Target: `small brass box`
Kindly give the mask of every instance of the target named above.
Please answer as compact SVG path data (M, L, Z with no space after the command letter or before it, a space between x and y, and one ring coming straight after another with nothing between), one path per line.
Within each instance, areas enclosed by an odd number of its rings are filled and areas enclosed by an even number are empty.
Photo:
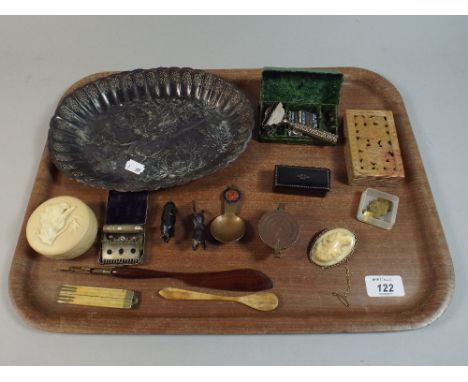
M345 158L349 184L362 184L370 182L374 182L378 183L382 182L397 181L404 179L405 175L394 119L391 111L379 110L346 110L344 126L344 131L346 140L345 151Z

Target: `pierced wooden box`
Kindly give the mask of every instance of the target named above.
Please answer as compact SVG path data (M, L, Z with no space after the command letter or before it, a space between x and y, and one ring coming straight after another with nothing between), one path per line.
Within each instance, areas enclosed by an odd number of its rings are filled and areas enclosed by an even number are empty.
M394 119L391 111L381 110L353 110L346 110L344 125L344 131L346 140L345 151L345 158L349 184L373 182L380 182L399 181L405 178L405 174Z

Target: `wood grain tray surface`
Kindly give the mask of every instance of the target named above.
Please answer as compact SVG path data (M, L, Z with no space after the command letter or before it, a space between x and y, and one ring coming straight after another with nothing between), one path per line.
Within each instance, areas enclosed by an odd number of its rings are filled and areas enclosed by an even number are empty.
M88 187L66 178L51 163L46 148L42 157L11 266L9 284L11 298L21 316L30 324L41 329L57 332L124 333L273 333L362 332L408 330L428 325L440 316L449 304L454 286L453 266L423 166L401 96L393 85L377 74L360 68L336 68L344 74L340 108L341 119L346 109L390 109L394 115L406 173L405 181L376 188L398 195L400 199L396 224L390 232L359 222L355 218L361 193L367 186L351 186L347 184L343 142L334 147L301 146L281 144L260 143L254 138L245 152L231 165L214 174L180 187L150 193L145 266L167 271L214 271L248 267L261 270L272 278L280 302L277 311L260 312L235 303L198 301L168 301L158 297L157 290L167 286L185 287L183 282L169 279L125 280L107 276L72 274L58 270L73 265L96 266L99 247L99 236L91 250L75 260L52 261L33 252L25 239L25 225L32 211L46 199L60 195L71 195L80 198L94 210L102 226L108 192ZM247 235L238 243L222 245L210 242L207 250L191 251L191 204L194 199L199 209L204 209L208 222L221 212L221 192L232 183L244 191L239 214L248 222ZM350 308L344 307L331 292L347 288L344 265L325 270L309 262L306 253L310 240L318 230L343 225L355 232L358 239L357 247L349 262L351 281ZM279 194L272 193L274 164L326 167L332 170L332 191L324 198ZM55 303L60 286L65 283L82 285L133 289L141 292L141 302L136 309L129 310L63 305ZM278 259L259 239L257 224L262 214L276 208L279 202L286 204L286 210L297 218L300 228L299 240ZM401 275L404 284L405 297L368 298L364 280L366 275ZM241 87L257 109L260 89L261 69L210 71ZM169 244L162 243L159 237L162 206L171 199L178 207L176 235ZM105 74L101 73L84 78L67 91Z

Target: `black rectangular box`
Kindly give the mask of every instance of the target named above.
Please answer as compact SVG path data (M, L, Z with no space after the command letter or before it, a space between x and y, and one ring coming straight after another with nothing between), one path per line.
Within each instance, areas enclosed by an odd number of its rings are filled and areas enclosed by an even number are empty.
M325 168L305 167L281 165L275 165L274 184L274 192L288 193L305 195L320 196L324 197L331 187L331 173L329 169Z

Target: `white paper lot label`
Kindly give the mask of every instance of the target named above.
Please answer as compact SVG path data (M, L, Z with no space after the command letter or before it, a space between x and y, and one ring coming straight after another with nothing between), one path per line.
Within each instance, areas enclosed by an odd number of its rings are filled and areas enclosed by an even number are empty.
M131 159L127 161L125 165L125 169L138 175L142 173L145 169L145 166L142 164Z
M365 280L367 291L368 297L401 297L405 296L405 292L403 282L401 276L395 275L369 275L365 276Z

